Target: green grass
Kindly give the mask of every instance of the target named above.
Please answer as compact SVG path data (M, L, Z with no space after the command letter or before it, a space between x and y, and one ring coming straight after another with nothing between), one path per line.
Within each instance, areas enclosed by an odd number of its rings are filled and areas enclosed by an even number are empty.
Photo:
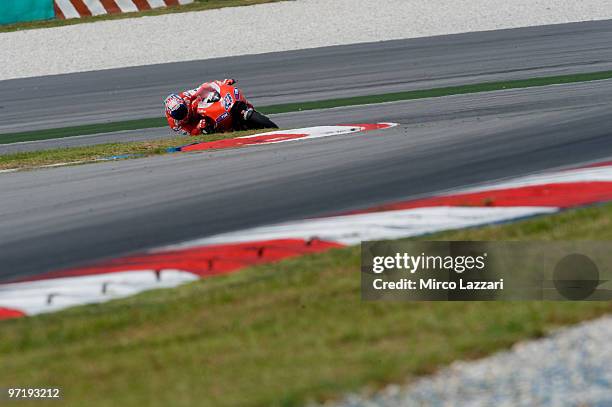
M86 406L297 406L310 399L322 400L369 386L373 388L430 373L454 360L477 358L508 347L519 340L542 337L553 329L612 312L612 302L438 303L381 303L360 301L360 248L352 247L252 268L229 276L211 278L170 290L160 290L105 304L81 307L54 314L0 323L0 385L24 386L55 385L63 387L65 394L63 405ZM512 224L436 234L432 239L447 240L528 239L612 239L612 205L586 208Z
M197 11L230 7L244 6L281 1L288 1L286 0L196 0L194 3L180 6L165 7L146 11L125 13L87 17L64 20L49 20L0 25L0 33L5 32L18 31L32 29L47 28L70 25L100 21L107 20L113 20L146 16L152 16L164 14Z
M97 162L96 160L113 156L131 155L135 158L166 154L168 148L199 142L210 141L236 137L265 132L267 130L253 130L247 131L214 134L196 137L188 136L177 136L154 140L135 142L99 144L90 146L62 148L0 155L0 170L9 169L26 169L61 163L82 162Z
M493 82L438 88L365 96L361 96L306 102L282 104L259 107L258 110L265 114L275 114L309 110L390 102L412 100L437 97L511 89L526 88L551 85L610 79L612 78L612 71L557 76L533 78L529 79ZM164 118L156 117L118 122L87 125L53 129L4 134L0 134L0 144L4 144L25 141L40 140L117 131L141 129L167 126Z

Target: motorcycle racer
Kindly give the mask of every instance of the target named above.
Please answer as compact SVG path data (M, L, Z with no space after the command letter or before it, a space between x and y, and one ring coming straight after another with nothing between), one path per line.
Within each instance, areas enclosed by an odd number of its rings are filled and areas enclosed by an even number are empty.
M215 122L206 117L199 116L197 112L197 107L200 102L209 103L213 103L219 100L220 96L213 84L220 85L233 85L237 82L233 79L225 79L221 81L216 80L211 82L206 82L196 88L176 94L169 95L164 101L166 117L170 128L175 131L187 135L195 136L214 132L215 128Z

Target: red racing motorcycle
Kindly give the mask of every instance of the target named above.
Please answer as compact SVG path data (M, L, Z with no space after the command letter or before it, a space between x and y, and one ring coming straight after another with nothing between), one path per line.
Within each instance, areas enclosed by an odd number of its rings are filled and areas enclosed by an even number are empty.
M197 113L213 126L215 132L223 132L256 129L275 128L279 127L267 117L255 110L253 106L245 97L241 90L235 86L224 84L219 84L212 82L209 89L203 89L203 94L209 93L197 104Z

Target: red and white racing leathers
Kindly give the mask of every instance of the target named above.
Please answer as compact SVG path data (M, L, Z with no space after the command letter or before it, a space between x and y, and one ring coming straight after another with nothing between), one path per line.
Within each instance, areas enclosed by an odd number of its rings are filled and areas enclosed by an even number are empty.
M232 79L226 79L221 81L206 82L196 88L182 92L178 95L186 102L189 111L187 117L181 121L176 120L170 116L169 112L166 112L166 118L171 129L186 135L188 134L193 136L200 135L215 125L205 118L200 117L197 113L197 107L200 101L207 96L210 91L212 82L220 85L224 84L229 85L233 85L236 81Z

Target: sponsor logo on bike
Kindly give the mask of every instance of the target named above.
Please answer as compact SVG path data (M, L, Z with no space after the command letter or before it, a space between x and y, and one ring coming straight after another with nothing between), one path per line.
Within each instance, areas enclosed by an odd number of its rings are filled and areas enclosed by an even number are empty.
M230 109L232 106L234 101L230 93L227 93L223 101L223 105L226 111L230 110Z
M226 119L229 115L229 113L225 112L216 119L216 123L219 123Z

